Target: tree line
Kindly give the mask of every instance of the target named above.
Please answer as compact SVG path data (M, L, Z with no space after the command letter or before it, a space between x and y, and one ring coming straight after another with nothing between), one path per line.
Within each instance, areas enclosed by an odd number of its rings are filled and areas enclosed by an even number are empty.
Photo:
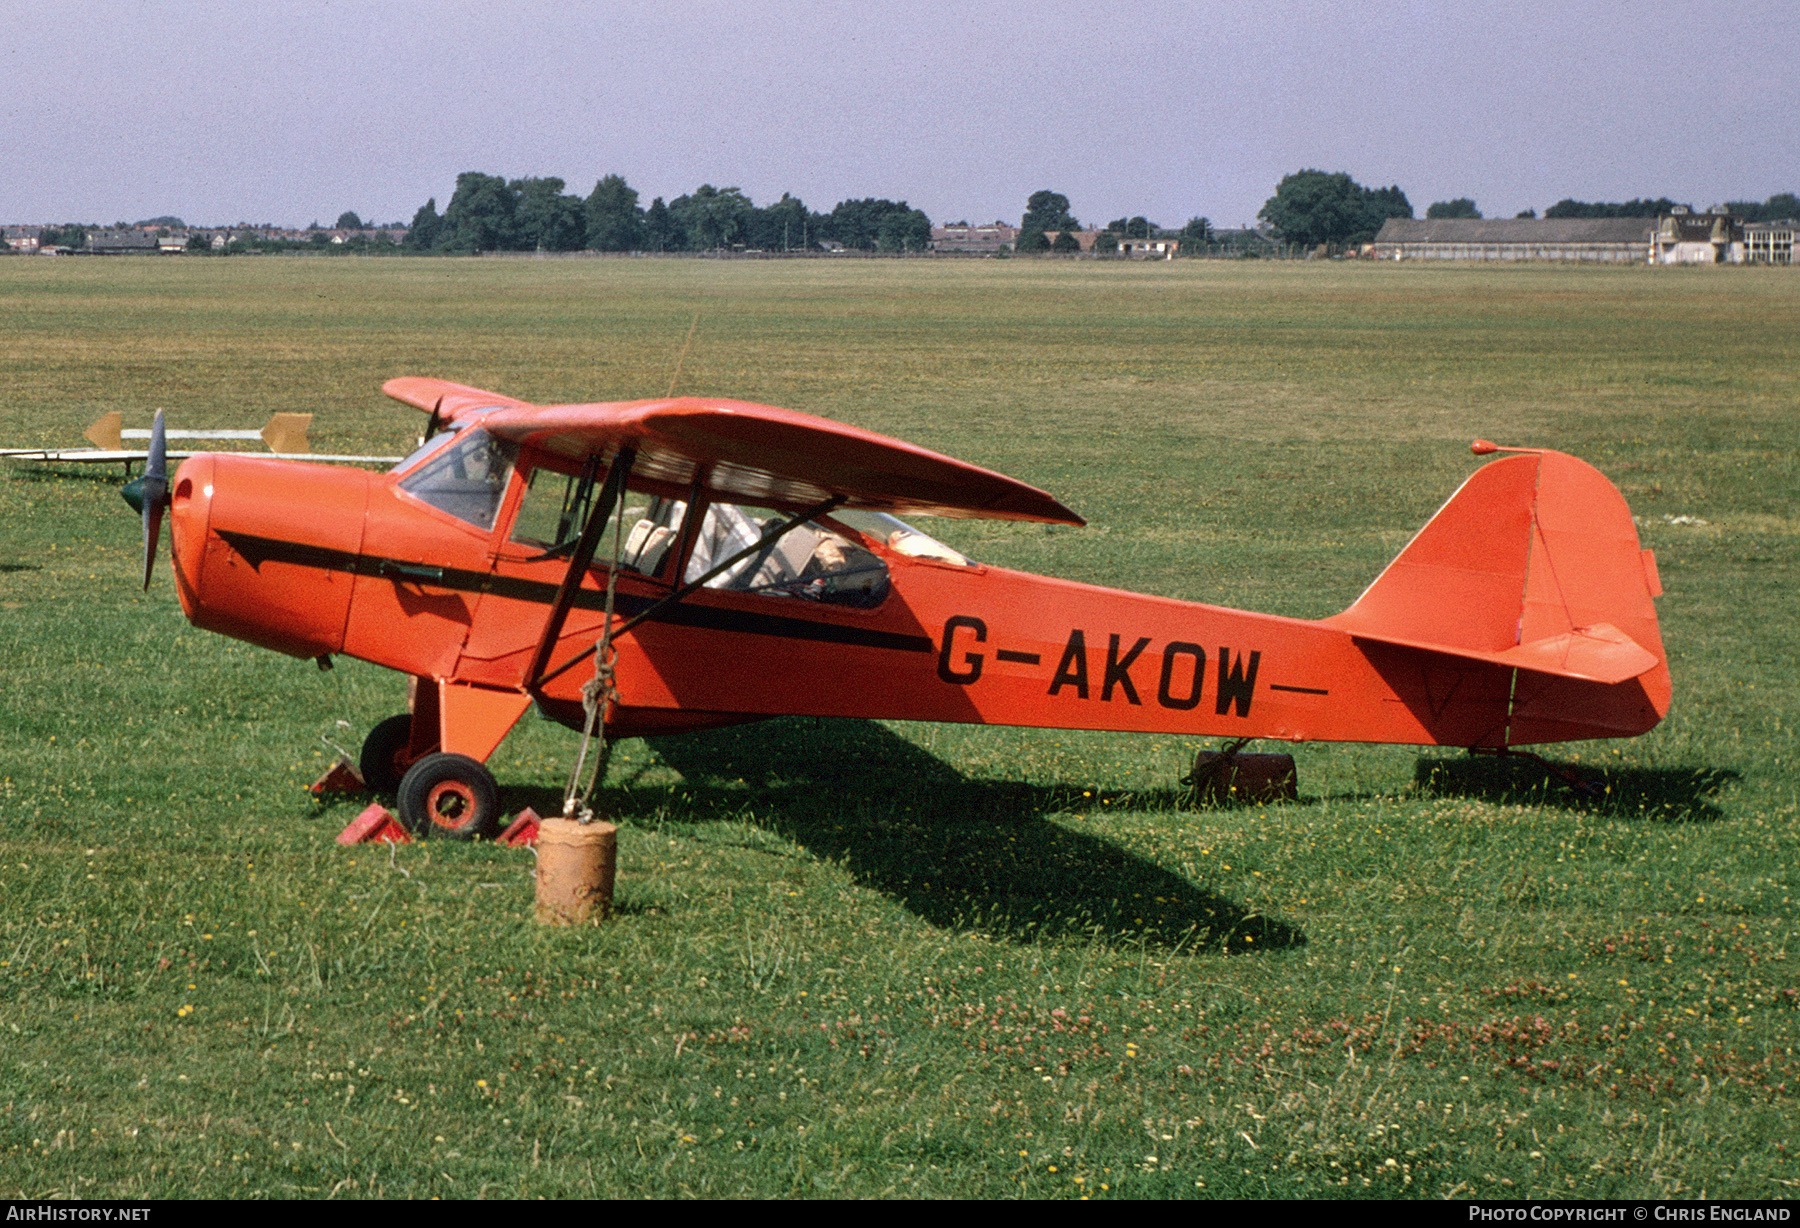
M1330 173L1309 169L1286 175L1258 215L1284 241L1307 247L1348 247L1370 242L1388 217L1412 218L1413 209L1404 192L1397 185L1379 189L1362 186L1344 172Z
M1048 252L1067 254L1083 250L1076 232L1087 229L1070 211L1070 203L1066 195L1045 189L1029 196L1014 250L1025 253ZM1177 238L1181 240L1180 251L1190 253L1202 251L1214 236L1209 219L1194 216L1178 231L1167 230L1141 215L1112 220L1096 235L1092 250L1097 254L1118 253L1124 239Z
M433 196L416 213L399 250L417 253L508 251L701 252L724 250L795 252L841 248L872 252L923 252L931 247L931 221L904 201L868 198L841 201L828 213L814 212L789 193L768 206L757 206L740 188L704 185L667 203L659 196L646 207L621 175L605 175L585 198L567 192L565 181L555 177L508 179L478 172L464 172L442 214ZM1388 218L1413 218L1412 206L1400 187L1366 188L1346 173L1305 169L1284 177L1258 215L1268 234L1289 245L1345 249L1370 242ZM396 250L389 236L348 210L337 218L336 236L314 224L303 238L270 238L244 232L233 236L225 251L329 249L348 253ZM1072 213L1068 196L1046 189L1029 196L1014 249L1020 252L1080 252L1083 226ZM1095 254L1117 253L1131 239L1179 239L1181 254L1206 255L1217 238L1207 217L1192 217L1180 230L1168 230L1140 215L1110 221L1091 246ZM1657 217L1690 207L1665 197L1613 203L1565 199L1545 210L1545 218ZM1800 196L1781 192L1763 202L1732 201L1724 208L1749 223L1800 218ZM72 224L43 228L41 242L80 250L91 227ZM1434 202L1424 214L1429 218L1482 218L1473 198ZM157 218L137 227L185 229L179 218ZM202 251L210 241L196 234L188 246Z
M931 223L925 214L902 201L870 198L840 201L828 214L809 210L800 199L785 193L776 203L759 207L739 188L705 185L667 202L656 196L646 208L623 177L612 173L599 180L585 198L566 192L566 181L555 177L508 179L478 172L459 174L455 191L440 215L434 196L416 212L402 248L415 252L456 253L511 251L700 252L722 250L795 251L821 250L834 245L871 252L925 251L930 247Z
M1596 202L1592 203L1565 199L1546 209L1544 216L1548 218L1652 218L1669 215L1681 208L1695 214L1703 210L1662 197L1654 200L1636 199L1619 203ZM1800 198L1791 193L1779 193L1762 202L1746 201L1728 201L1721 207L1729 214L1739 217L1747 223L1768 222L1800 218Z
M1398 186L1375 190L1358 184L1347 174L1304 170L1284 178L1259 215L1285 241L1307 246L1353 247L1370 242L1388 217L1413 218L1412 206ZM1697 212L1694 208L1664 197L1613 203L1565 199L1545 210L1544 218L1654 218L1682 210ZM1791 193L1780 193L1763 202L1729 201L1723 208L1749 223L1800 218L1800 199ZM1425 218L1483 218L1475 200L1465 197L1431 204ZM1528 210L1516 215L1520 218L1536 218L1535 210Z

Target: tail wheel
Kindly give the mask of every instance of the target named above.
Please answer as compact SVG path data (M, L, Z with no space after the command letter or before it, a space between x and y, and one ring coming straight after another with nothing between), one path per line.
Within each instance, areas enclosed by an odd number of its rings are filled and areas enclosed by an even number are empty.
M403 713L384 720L377 724L366 737L359 755L359 770L368 789L375 793L391 794L398 791L405 773L414 761L411 745L413 719L410 714Z
M400 820L415 836L467 840L494 834L499 816L498 789L494 776L479 762L467 756L449 753L435 753L422 757L405 772L397 792L397 806Z

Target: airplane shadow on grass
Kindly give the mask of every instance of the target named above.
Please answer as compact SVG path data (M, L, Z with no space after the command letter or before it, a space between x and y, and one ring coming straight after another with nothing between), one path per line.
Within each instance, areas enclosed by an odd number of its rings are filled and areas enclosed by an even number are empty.
M934 925L1023 942L1083 939L1236 952L1293 947L1306 941L1300 930L1249 911L1101 838L1047 821L1048 814L1113 806L1168 810L1181 798L1175 791L1111 795L1075 787L970 779L877 723L866 721L784 719L650 741L657 757L685 777L682 787L608 787L599 805L622 817L653 822L670 814L746 817L822 859L838 862L860 883L883 893Z
M1599 767L1549 760L1543 765L1524 755L1513 757L1473 756L1457 758L1421 757L1415 763L1415 784L1425 794L1470 798L1504 804L1552 806L1621 818L1673 823L1709 822L1721 819L1724 812L1714 799L1741 777L1735 770L1714 768ZM1552 772L1577 777L1585 787L1573 788Z

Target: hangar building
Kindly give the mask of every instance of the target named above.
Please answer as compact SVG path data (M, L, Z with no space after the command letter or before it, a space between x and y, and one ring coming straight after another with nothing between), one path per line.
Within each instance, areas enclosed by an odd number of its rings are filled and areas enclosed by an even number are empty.
M1577 219L1428 219L1388 218L1374 240L1370 254L1376 259L1513 260L1643 263L1649 259L1654 220L1645 218Z

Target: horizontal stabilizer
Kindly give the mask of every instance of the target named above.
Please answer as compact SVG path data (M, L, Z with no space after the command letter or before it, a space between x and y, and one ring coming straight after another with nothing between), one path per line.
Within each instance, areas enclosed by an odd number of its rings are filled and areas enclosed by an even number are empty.
M1442 643L1398 637L1357 634L1354 638L1435 652L1455 657L1608 684L1620 683L1645 674L1659 665L1659 660L1611 625L1600 624L1573 630L1500 651L1484 651L1463 647L1447 647Z

